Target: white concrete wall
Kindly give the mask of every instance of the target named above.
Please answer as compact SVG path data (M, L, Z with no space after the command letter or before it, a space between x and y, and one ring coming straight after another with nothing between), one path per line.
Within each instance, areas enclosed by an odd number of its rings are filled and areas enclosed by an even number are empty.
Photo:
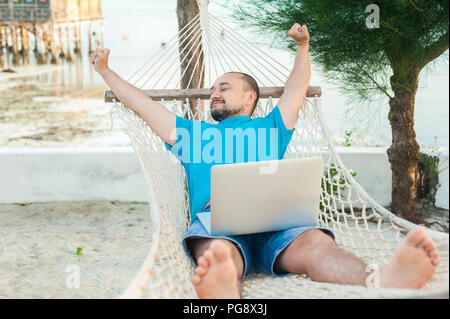
M367 193L379 203L384 206L388 206L391 202L392 182L392 178L390 166L385 148L353 148L339 147L336 149L344 164L349 170L353 170L356 174L355 179L360 183Z
M128 147L111 148L23 149L0 149L0 203L14 203L64 201L109 200L147 202L146 184L136 156L132 149ZM338 152L347 168L354 170L357 174L356 179L370 195L382 205L388 206L391 201L391 176L390 165L387 158L386 149L382 148L337 148ZM438 191L436 201L438 207L449 209L449 181L448 168L439 175L441 186ZM442 167L448 167L448 151L441 156L441 162L445 161Z
M439 175L439 183L440 185L437 192L436 197L436 201L435 205L445 209L449 209L449 151L447 150L442 152L439 160L439 165L438 169L443 170Z
M143 176L136 156L131 148L112 148L30 149L0 149L0 203L46 202L52 201L116 200L121 201L148 201L145 180Z

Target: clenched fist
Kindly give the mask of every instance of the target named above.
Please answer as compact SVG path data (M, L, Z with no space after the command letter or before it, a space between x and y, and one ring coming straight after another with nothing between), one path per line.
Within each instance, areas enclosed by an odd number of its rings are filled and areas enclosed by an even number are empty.
M94 51L90 53L89 61L91 65L93 65L94 70L101 74L103 72L107 71L108 69L108 60L110 52L110 50L108 49L99 48Z
M288 32L288 35L295 40L298 44L299 45L308 45L309 43L310 36L306 25L301 26L300 24L296 23L295 23Z

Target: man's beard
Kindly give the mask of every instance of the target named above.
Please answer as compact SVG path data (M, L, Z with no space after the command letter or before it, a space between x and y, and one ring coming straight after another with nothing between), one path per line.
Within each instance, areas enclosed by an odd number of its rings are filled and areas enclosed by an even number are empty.
M233 110L224 108L225 107L219 108L216 107L211 110L211 115L214 120L218 122L220 122L225 119L240 113L240 110L236 109Z

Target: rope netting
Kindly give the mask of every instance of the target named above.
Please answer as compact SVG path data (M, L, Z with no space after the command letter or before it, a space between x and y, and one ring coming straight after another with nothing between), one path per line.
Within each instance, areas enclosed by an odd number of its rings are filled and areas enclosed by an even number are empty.
M126 131L137 154L148 185L151 222L152 248L141 269L122 297L173 298L195 298L196 294L190 279L194 272L194 266L185 254L180 241L190 225L189 200L184 169L175 156L168 151L161 140L142 119L129 108L116 102L113 109L126 124ZM338 244L344 249L363 259L366 264L381 266L389 261L407 233L415 225L397 217L373 200L356 181L351 171L346 168L335 149L322 118L319 97L305 98L295 131L284 158L323 157L324 167L318 224L333 231ZM157 54L129 78L129 82L142 89L191 89L193 73L190 77L188 85L182 86L181 79L190 65L199 68L202 87L209 88L220 75L230 71L245 72L255 77L260 87L283 86L289 74L289 69L208 12L204 1L200 6L200 13L188 24ZM421 290L384 289L337 285L313 282L304 276L292 275L277 279L267 275L248 276L243 282L242 297L247 298L359 298L398 297L403 298L448 294L449 234L428 230L428 234L435 240L440 254L441 263L431 281ZM192 107L188 101L160 101L165 107L182 117L214 123L208 108L209 100L189 99L197 103ZM266 116L277 103L271 97L260 101L252 117Z
M121 104L116 104L118 115L127 123L127 133L139 158L148 183L151 221L152 225L152 249L141 270L127 290L123 297L178 298L195 298L196 294L190 281L194 271L194 266L184 253L181 241L189 226L189 197L184 169L174 155L167 150L159 137L154 134L146 123L131 110ZM366 264L381 266L387 263L392 257L396 248L403 240L407 232L416 225L400 219L385 209L368 196L343 164L331 143L320 114L320 98L306 99L292 139L284 158L322 157L325 165L320 204L319 225L334 231L337 243L344 249L363 259ZM243 296L249 298L294 298L303 297L314 298L353 297L362 298L419 296L448 291L449 244L448 234L428 230L428 234L435 240L442 260L432 280L420 291L370 288L334 285L313 282L302 276L290 275L282 279L264 275L250 276L243 281ZM208 122L214 123L208 111L202 112L199 108L194 115L187 103L165 101L164 105L179 115L191 119L202 118ZM269 113L274 106L271 98L260 101L254 117Z

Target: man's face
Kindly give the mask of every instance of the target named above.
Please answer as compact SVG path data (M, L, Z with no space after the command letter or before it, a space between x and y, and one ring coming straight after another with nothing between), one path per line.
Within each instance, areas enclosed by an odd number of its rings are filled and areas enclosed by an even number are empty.
M210 104L210 108L213 119L219 122L231 116L246 115L247 110L249 107L249 102L252 91L247 90L245 81L241 79L242 75L233 73L224 74L215 81L211 89Z

